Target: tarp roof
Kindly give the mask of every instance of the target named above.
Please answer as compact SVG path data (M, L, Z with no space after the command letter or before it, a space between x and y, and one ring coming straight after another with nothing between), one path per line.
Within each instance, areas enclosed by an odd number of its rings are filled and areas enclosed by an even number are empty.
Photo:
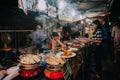
M17 0L1 0L0 3L0 25L6 25L10 26L8 25L15 26L21 26L22 23L22 26L29 26L36 23L34 19L34 18L36 15L36 13L34 12L29 12L28 15L25 15L23 11L22 10L18 8L18 4ZM111 11L111 15L112 13L114 17L116 16L120 16L120 14L118 10L116 10L120 8L119 2L120 4L120 0L63 0L66 1L69 3L73 4L74 8L79 11L83 14L87 16L88 17L92 17L96 15L96 16L98 15L100 15L98 16L103 15L104 12L108 12ZM56 6L57 0L51 0L47 0L49 4L54 5L52 6ZM59 1L61 0L58 0Z

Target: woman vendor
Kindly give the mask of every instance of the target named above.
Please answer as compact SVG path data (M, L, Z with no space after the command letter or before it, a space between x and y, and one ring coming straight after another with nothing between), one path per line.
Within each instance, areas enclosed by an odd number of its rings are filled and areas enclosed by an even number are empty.
M66 45L65 45L60 41L59 36L57 32L53 32L52 35L51 41L49 42L48 47L54 51L57 50L57 49L60 45L62 48L66 48Z

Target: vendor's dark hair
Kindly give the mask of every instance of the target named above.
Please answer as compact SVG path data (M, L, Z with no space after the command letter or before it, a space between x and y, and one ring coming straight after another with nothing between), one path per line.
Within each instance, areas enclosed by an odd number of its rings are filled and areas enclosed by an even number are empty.
M102 25L98 19L96 21L95 19L92 23L97 25L97 28L103 28L101 27Z
M62 29L63 36L66 32L72 33L71 32L71 28L69 24L68 25L64 25Z
M51 36L51 38L56 37L54 36L59 36L57 32L53 32Z
M118 26L119 29L120 27L120 23L116 22L111 25L112 26Z

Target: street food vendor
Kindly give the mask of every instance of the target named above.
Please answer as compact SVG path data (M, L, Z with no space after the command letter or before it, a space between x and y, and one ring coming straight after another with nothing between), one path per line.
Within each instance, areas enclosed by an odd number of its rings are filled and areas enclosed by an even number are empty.
M61 46L62 48L66 48L66 45L65 45L60 41L59 36L57 32L53 32L52 35L51 41L49 42L48 47L52 49L52 50L56 50L57 48L57 47Z

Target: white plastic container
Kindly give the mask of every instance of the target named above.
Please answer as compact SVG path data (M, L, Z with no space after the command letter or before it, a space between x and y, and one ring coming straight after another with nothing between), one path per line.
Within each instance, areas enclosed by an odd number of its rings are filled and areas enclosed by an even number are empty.
M7 74L16 73L14 72L19 72L19 67L18 66L14 66L7 69Z

